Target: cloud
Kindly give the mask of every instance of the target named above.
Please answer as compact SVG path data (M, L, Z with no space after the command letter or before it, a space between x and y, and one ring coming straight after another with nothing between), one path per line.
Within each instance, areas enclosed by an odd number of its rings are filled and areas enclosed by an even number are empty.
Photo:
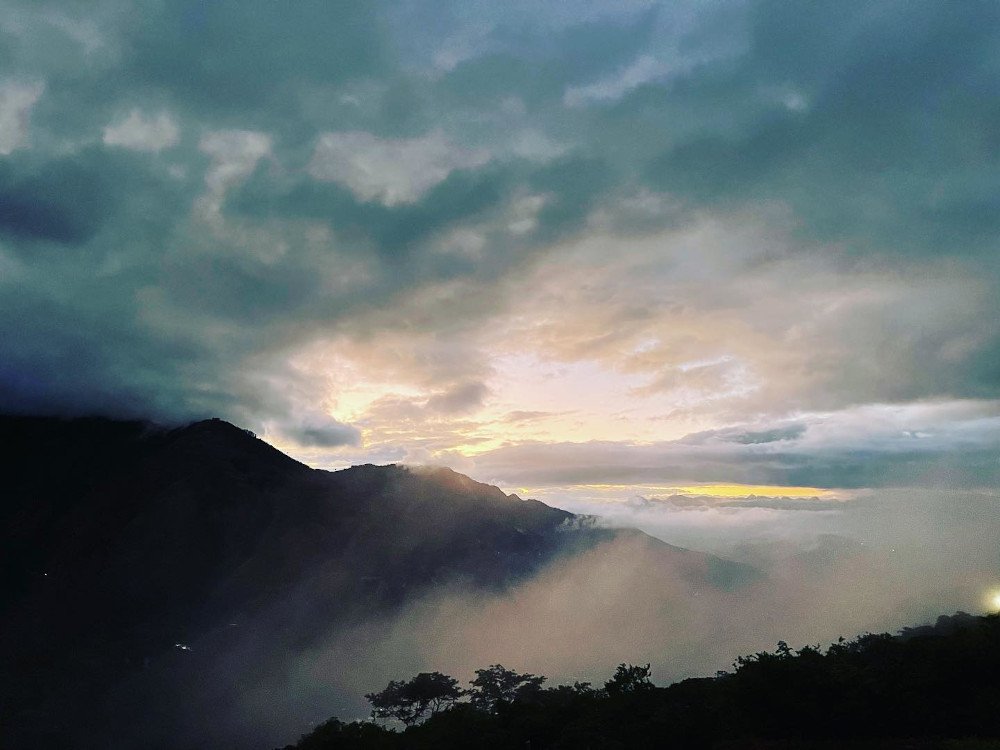
M723 442L732 442L742 444L753 444L770 443L797 439L805 433L807 426L802 423L797 423L765 430L748 431L740 428L732 428L721 430L713 430L700 433L691 434L684 437L681 442L692 444L703 444L716 441Z
M406 139L380 139L366 132L326 133L320 136L309 165L309 173L317 179L335 181L345 184L363 201L377 199L387 206L403 203L412 203L430 188L444 180L453 169L480 167L488 161L489 155L482 151L467 151L447 141L441 132L437 131L422 137Z
M209 5L181 0L163 4L147 4L129 35L128 53L123 62L128 73L146 85L166 92L177 101L204 112L224 112L241 117L265 116L273 120L283 105L295 105L308 85L331 86L384 70L385 43L379 36L373 6L364 2L336 8L315 0L307 0L290 8L280 8L265 0L254 0L248 4L226 1Z
M590 466L618 466L622 477L656 473L643 452L688 434L743 429L747 446L779 444L794 452L770 468L753 460L743 474L810 476L841 483L908 481L921 474L906 461L938 460L923 473L939 477L990 458L987 448L896 451L883 476L844 448L826 463L794 453L818 428L772 441L767 425L798 414L853 413L864 405L991 401L1000 396L996 186L996 7L975 2L946 12L933 4L864 3L846 11L768 3L585 3L572 9L518 3L471 11L461 3L352 4L171 2L9 4L0 20L0 250L3 351L0 409L145 414L168 421L217 414L255 428L284 424L301 439L297 416L312 409L371 437L326 458L407 455L383 428L397 397L420 408L404 436L429 460L536 439L558 466L568 442L607 438L610 453ZM380 414L330 410L368 388ZM325 366L330 351L351 362L356 384ZM740 454L736 444L712 459L720 474ZM552 412L545 418L503 420L515 412ZM948 439L966 440L958 417Z
M606 102L616 100L637 87L668 75L671 71L670 66L648 55L643 55L619 71L615 75L585 86L568 88L563 97L564 104L571 107L581 106L593 102Z
M19 152L0 161L0 239L7 239L3 250L34 259L31 265L37 277L45 283L63 282L67 298L94 279L92 264L98 259L118 254L131 267L148 263L150 259L144 254L151 239L161 242L169 233L169 226L184 208L184 187L163 170L150 169L144 155L106 149L101 145L89 145L73 153L54 156L31 152ZM82 254L61 257L61 262L38 252L39 242L86 248ZM119 293L115 295L119 302L130 295ZM96 308L106 300L94 300ZM83 273L90 266L91 274Z
M126 118L105 127L103 134L103 141L106 145L117 146L142 151L158 151L176 144L179 139L179 128L169 113L161 112L154 116L147 116L137 109L133 109Z
M29 119L31 110L44 91L44 86L37 83L24 83L13 81L7 81L0 84L0 155L5 156L29 144Z
M514 422L532 421L545 418L554 414L552 412L538 411L529 411L517 410L508 413L505 417L505 421Z
M483 383L467 383L456 387L447 392L435 395L428 399L425 407L433 412L454 413L465 412L480 406L490 391Z
M985 113L969 106L967 97L991 88L996 62L988 52L997 42L990 29L998 9L985 3L969 6L964 14L952 14L930 4L857 6L857 14L816 7L781 8L768 2L750 5L748 45L735 66L719 67L717 78L700 69L656 98L662 112L690 107L701 113L698 130L672 141L648 170L650 181L700 203L741 202L743 196L784 200L803 219L803 235L841 240L857 252L868 253L874 243L887 252L933 252L944 243L955 253L983 252L981 226L963 219L951 220L942 185L967 196L967 188L977 193L991 157L987 143L976 136ZM792 92L772 107L746 96L751 90L785 89ZM721 117L725 111L742 122L737 130L727 127ZM725 90L736 99L717 98ZM876 179L890 172L895 179Z
M814 497L808 498L777 496L773 497L751 495L741 498L723 498L714 496L691 494L629 498L627 507L645 510L652 510L666 508L673 511L702 510L724 508L736 509L765 508L776 510L802 510L809 511L835 510L843 508L844 500Z
M557 247L511 286L525 293L517 311L519 328L508 346L531 350L553 361L596 361L609 370L637 377L627 384L643 396L669 395L674 400L647 398L665 413L710 408L729 420L776 409L838 409L858 403L940 397L990 398L990 376L983 366L997 340L993 326L979 324L993 304L992 282L951 261L916 259L891 271L867 263L845 272L836 247L799 241L780 210L769 216L752 213L727 218L712 216L638 237L625 238L604 230ZM619 260L608 264L609 253Z
M655 482L675 486L689 482L717 481L747 484L840 488L892 486L938 486L991 487L999 479L997 441L1000 436L999 402L952 402L909 406L873 405L827 414L799 415L793 423L697 434L673 441L645 444L624 442L534 443L501 447L475 456L475 474L506 486L531 487L612 484L623 485Z
M357 445L360 440L360 432L354 427L340 423L333 419L317 415L306 419L299 423L275 425L285 437L296 441L303 445L327 448L336 447L344 445Z

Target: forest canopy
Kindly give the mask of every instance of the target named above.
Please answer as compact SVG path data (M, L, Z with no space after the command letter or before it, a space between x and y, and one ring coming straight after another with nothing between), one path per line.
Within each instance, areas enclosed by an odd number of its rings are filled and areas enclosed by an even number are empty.
M384 690L366 695L373 708L371 721L345 723L332 718L284 750L328 750L334 748L623 748L802 747L818 741L840 747L861 741L878 741L877 747L932 748L949 739L966 741L953 747L1000 747L1000 615L975 617L960 613L938 618L936 624L906 629L897 634L866 634L826 647L807 645L796 650L780 641L775 650L737 657L730 672L719 672L715 677L688 679L663 688L653 685L649 665L621 664L600 689L585 682L543 688L546 677L518 672L497 664L477 670L467 689L458 688L458 680L438 672L422 673L408 681L391 681Z

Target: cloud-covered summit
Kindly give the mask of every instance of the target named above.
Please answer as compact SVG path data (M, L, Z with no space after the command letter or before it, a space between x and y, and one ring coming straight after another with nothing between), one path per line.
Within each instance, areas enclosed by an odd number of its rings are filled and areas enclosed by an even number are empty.
M461 463L477 453L485 467L529 448L550 456L565 444L600 440L606 455L636 455L665 442L708 461L730 433L733 455L764 445L798 446L823 423L845 423L860 412L891 421L894 409L939 405L937 455L955 456L973 443L977 466L997 456L988 439L1000 389L998 228L1000 12L994 3L871 2L828 5L766 2L487 3L410 1L349 4L127 0L15 2L0 14L0 409L28 412L142 415L170 421L217 414L243 423L329 466L356 458ZM853 469L847 445L834 456L810 448L807 475L848 486L887 482L896 469Z

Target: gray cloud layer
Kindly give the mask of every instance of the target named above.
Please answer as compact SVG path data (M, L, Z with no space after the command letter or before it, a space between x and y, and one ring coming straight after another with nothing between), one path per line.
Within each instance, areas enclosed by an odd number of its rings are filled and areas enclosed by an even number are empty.
M718 430L654 444L584 443L526 444L500 448L475 457L475 472L506 486L543 486L612 483L621 484L711 482L851 489L867 487L920 486L987 488L1000 484L1000 464L997 460L997 447L1000 442L1000 415L994 402L966 405L957 410L950 405L926 405L899 410L894 418L885 420L880 406L843 411L835 416L814 415L796 423L755 430Z
M797 283L816 260L843 278L875 271L886 276L953 281L950 301L914 298L901 307L846 309L809 341L824 369L798 407L935 398L1000 398L1000 336L997 285L1000 23L996 3L871 2L829 5L758 2L654 4L586 3L571 13L530 3L491 8L463 3L187 2L73 2L8 3L0 18L0 341L0 409L140 414L171 420L218 414L256 426L269 420L294 439L320 445L357 442L358 431L325 415L309 377L288 364L290 355L318 338L341 335L363 340L389 328L421 338L476 342L495 316L518 305L515 283L557 245L590 230L596 215L621 240L697 221L783 206L795 243L739 260L726 282L784 261L767 280L766 296ZM473 384L485 368L474 343L459 352L468 360L440 378L427 408L451 413L481 404L487 386ZM845 453L793 480L842 483L855 458ZM684 262L700 270L708 298L717 270L694 254ZM628 196L664 195L667 207L649 214ZM433 298L443 286L460 290L461 309ZM452 237L474 229L478 246L455 250ZM527 220L516 216L529 196L542 196ZM721 286L716 311L735 303ZM786 326L797 311L778 307ZM980 287L959 300L970 278ZM748 446L771 439L747 434Z

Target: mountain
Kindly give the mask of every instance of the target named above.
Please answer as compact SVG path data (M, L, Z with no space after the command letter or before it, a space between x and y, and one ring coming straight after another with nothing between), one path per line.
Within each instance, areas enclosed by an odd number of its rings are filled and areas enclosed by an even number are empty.
M204 730L243 689L261 683L285 654L303 653L332 629L363 626L369 619L397 611L427 592L443 586L498 593L552 566L619 539L644 548L657 565L701 588L741 587L757 574L749 567L667 545L635 531L607 530L570 513L481 484L450 470L365 465L335 472L314 470L286 456L247 431L217 419L171 429L144 422L2 416L0 420L0 471L6 488L0 512L0 639L0 703L4 717L0 738L2 747L197 747L195 736L229 746L267 745L267 716L244 717L239 732L222 725L214 735Z

